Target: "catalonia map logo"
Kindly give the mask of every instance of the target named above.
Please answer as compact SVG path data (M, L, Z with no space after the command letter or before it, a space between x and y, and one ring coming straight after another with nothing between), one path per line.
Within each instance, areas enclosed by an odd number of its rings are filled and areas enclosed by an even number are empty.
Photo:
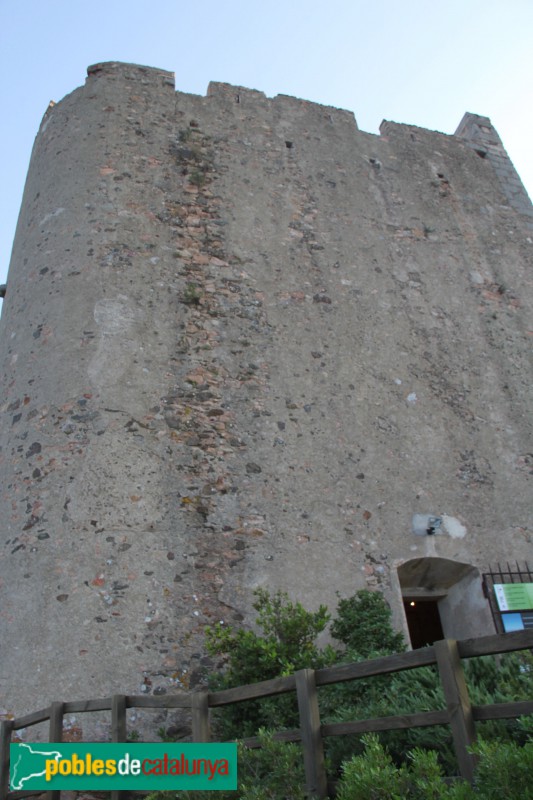
M109 744L99 743L64 743L38 744L18 743L10 745L10 787L12 791L87 790L184 790L233 790L237 788L237 743L168 744L140 743Z

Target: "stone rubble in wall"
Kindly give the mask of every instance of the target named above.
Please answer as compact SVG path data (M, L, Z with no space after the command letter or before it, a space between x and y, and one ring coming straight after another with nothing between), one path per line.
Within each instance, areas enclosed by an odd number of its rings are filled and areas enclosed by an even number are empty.
M183 467L177 489L179 508L187 517L187 525L196 530L197 549L193 559L193 614L181 641L187 650L206 625L222 619L243 619L241 614L220 600L219 593L228 570L236 567L243 561L247 538L265 534L265 518L241 511L238 498L239 481L231 457L247 445L233 430L235 416L229 398L236 398L243 389L260 388L267 383L262 366L233 359L230 364L224 363L218 348L227 334L218 322L223 319L237 332L235 350L246 352L249 328L264 335L269 333L261 298L250 284L245 266L240 259L226 253L219 201L211 189L215 172L208 139L195 125L185 138L194 142L194 156L188 147L170 148L185 177L184 198L177 200L167 198L164 211L159 214L159 222L170 226L175 244L174 256L182 288L179 297L180 315L186 314L177 338L176 355L171 364L172 384L161 400L162 416L175 461ZM180 669L171 673L171 679L182 688L193 688L201 678L202 667L182 657ZM164 693L170 684L159 675L146 675L150 682L145 691ZM191 184L191 175L199 160L202 165L201 178ZM181 580L188 581L187 568ZM155 646L155 639L145 644Z

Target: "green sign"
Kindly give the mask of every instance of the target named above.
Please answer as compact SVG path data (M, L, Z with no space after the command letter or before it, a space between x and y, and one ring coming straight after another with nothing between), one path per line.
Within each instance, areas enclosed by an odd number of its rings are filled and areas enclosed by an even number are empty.
M233 790L237 788L237 743L154 744L132 743L119 744L85 743L26 744L19 743L10 745L10 786L12 791L76 790L85 791L134 790L148 791L167 790Z
M533 609L533 583L517 583L515 584L494 584L494 588L496 597L500 611L509 611L528 610Z

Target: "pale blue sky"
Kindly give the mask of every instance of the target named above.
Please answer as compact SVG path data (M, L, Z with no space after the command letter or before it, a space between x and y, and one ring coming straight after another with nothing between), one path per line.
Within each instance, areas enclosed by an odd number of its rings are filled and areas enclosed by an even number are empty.
M0 95L3 110L0 128L0 148L4 154L0 192L0 282L4 282L32 143L49 100L58 100L84 82L88 64L119 59L175 71L177 89L204 95L210 80L224 81L264 91L267 95L286 94L352 110L361 129L376 133L383 118L453 133L466 110L490 117L532 197L533 193L533 163L531 139L533 128L533 0L283 0L203 0L194 4L191 0L0 0Z

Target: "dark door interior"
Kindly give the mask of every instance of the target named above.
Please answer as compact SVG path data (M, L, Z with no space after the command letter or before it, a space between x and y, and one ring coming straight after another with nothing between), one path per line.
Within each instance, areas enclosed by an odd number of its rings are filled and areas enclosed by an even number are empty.
M444 638L444 636L438 606L437 600L422 600L418 599L404 598L404 606L411 642L413 649L424 647Z

